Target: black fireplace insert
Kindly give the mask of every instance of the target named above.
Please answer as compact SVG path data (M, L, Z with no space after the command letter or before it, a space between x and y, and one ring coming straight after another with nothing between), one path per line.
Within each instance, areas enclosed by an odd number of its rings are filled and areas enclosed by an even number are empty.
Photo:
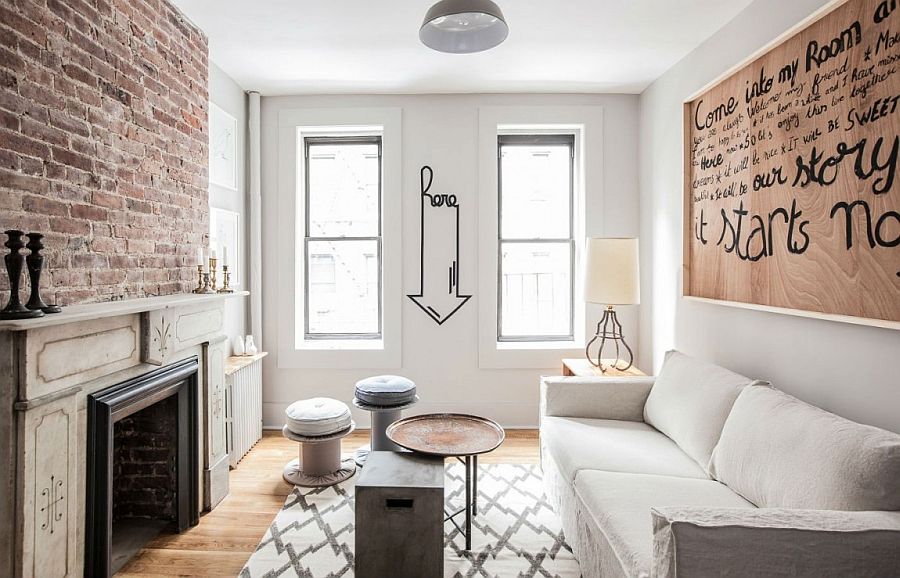
M198 359L192 357L110 387L88 396L85 564L85 576L111 576L116 570L114 563L114 529L122 535L127 532L117 520L123 515L138 516L140 526L167 523L180 533L199 521L198 450ZM160 511L150 512L155 507Z

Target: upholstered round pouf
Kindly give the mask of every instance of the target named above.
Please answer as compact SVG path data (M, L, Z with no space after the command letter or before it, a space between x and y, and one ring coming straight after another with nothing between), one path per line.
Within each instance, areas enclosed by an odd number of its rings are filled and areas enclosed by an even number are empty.
M416 386L414 382L402 376L388 375L381 375L367 378L356 382L355 396L362 404L384 407L392 407L405 405L416 400Z
M283 435L287 438L300 443L299 457L286 465L283 471L283 478L290 484L306 487L320 487L334 485L351 477L355 472L356 466L353 458L341 459L341 439L351 433L355 427L348 406L340 401L327 398L314 398L307 400L300 400L289 406L286 411L286 423L283 429Z
M351 421L351 414L348 406L344 403L334 399L318 397L294 402L286 410L286 427L292 432L300 436L314 437L334 434L350 427Z
M405 451L387 438L386 429L392 423L401 418L402 410L412 406L418 401L415 383L403 376L383 375L364 379L357 382L353 404L357 407L371 413L370 445L356 451L356 464L362 468L370 451Z

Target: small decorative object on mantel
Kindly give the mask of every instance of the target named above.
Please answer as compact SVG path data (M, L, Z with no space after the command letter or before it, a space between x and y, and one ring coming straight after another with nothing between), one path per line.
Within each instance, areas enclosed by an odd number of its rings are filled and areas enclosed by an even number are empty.
M226 245L222 249L222 261L223 283L222 287L218 289L217 293L233 293L233 289L230 288L230 276L228 260L228 249Z
M233 356L245 356L245 345L244 340L242 336L239 335L235 337L233 344Z
M204 248L198 248L197 260L198 278L198 285L192 292L196 294L216 294L216 281L215 277L216 265L215 251L212 252L208 260L205 257Z
M217 266L217 262L216 251L213 249L209 258L209 263L210 273L209 277L210 281L207 293L213 293L217 292L217 278L216 274Z
M26 246L21 239L25 232L18 230L6 230L7 240L4 244L11 252L4 256L5 266L9 277L10 293L9 301L5 308L0 312L0 319L6 320L35 318L44 316L44 312L40 309L29 309L21 303L19 293L22 269L25 262L25 256L18 252Z
M204 256L203 249L201 246L197 251L197 259L196 264L198 275L198 285L193 291L193 293L198 294L204 293L205 288L204 277Z
M26 262L30 278L31 292L29 300L26 304L26 308L30 310L40 310L47 314L61 313L61 307L55 304L46 304L41 297L40 292L40 279L43 266L44 257L39 253L44 247L41 240L45 235L38 233L32 232L25 235L30 239L26 246L31 252L26 258Z

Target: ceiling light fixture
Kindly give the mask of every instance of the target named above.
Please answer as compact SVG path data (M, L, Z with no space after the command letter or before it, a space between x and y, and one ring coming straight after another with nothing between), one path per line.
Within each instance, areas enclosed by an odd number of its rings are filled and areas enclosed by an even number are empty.
M429 9L419 32L420 39L426 46L441 52L462 54L480 52L497 46L506 39L509 29L502 12L497 4L490 0L440 0Z

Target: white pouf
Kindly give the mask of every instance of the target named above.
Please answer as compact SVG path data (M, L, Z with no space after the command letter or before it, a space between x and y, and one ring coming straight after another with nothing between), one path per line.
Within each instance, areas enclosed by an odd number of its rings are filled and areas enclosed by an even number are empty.
M351 413L349 407L344 403L334 399L318 397L294 402L286 410L286 427L294 434L311 437L331 435L348 429L351 425Z

